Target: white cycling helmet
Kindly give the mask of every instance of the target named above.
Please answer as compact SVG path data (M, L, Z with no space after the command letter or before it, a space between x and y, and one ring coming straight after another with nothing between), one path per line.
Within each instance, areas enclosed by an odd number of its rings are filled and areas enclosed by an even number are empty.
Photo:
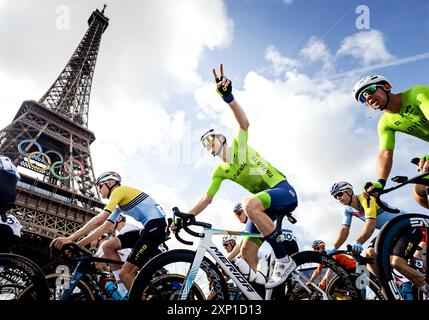
M353 188L351 184L347 182L342 181L340 182L334 183L330 190L330 194L333 196L337 193L341 191L348 190L346 189L350 189L352 190Z
M392 86L390 81L385 77L381 75L370 75L362 78L357 82L353 88L353 96L356 101L361 102L359 99L362 92L364 90L372 85L383 85L387 83L391 86Z
M119 183L121 182L121 176L117 173L112 171L108 171L101 174L96 180L96 185L98 185L101 183L111 180L115 181Z
M223 136L225 139L224 138L224 143L226 143L226 140L225 135L218 129L210 129L203 134L200 139L204 147L206 147L209 142L211 142L210 137Z
M229 242L230 241L236 241L236 240L235 236L227 235L223 237L222 240L222 244L225 244Z

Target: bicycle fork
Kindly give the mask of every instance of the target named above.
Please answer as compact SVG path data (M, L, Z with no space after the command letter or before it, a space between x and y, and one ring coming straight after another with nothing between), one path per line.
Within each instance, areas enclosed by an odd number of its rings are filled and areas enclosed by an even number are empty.
M205 255L206 249L202 247L199 247L196 252L195 257L189 270L186 276L185 280L184 285L181 290L179 300L186 300L188 296L195 279L199 268Z

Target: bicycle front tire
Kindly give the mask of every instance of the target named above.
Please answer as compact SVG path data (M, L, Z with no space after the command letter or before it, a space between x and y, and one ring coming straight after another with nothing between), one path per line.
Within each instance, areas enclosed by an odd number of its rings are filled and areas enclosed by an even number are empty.
M188 250L177 249L169 251L161 254L150 260L139 272L133 283L129 293L129 300L135 301L145 299L174 300L179 298L179 294L183 286L183 283L195 257L195 252ZM226 282L217 267L205 256L197 272L194 282L187 299L206 299L215 296L217 300L228 300L229 298ZM174 285L176 289L172 288L172 281L169 286L160 287L159 283L167 284L159 279L165 279L165 275L174 276L175 281ZM170 292L167 295L166 291Z
M333 273L330 279L335 279L336 276L343 282L344 296L349 300L360 300L361 296L354 284L351 275L338 264L335 260L328 256L319 252L311 251L301 251L291 256L294 260L297 266L294 272L299 275L299 280L304 284L309 280L315 268L322 264L325 269L330 269ZM295 281L294 282L290 275L285 285L274 289L273 296L275 300L320 300L324 299L335 300L335 296L330 295L328 291L324 290L326 297L322 294L321 289L315 287L316 285L303 286Z
M398 300L402 299L392 274L393 270L390 261L394 245L396 242L396 236L409 227L425 227L428 232L429 218L427 215L413 213L409 213L398 216L386 223L382 228L379 233L375 244L375 248L377 253L376 258L376 263L379 273L379 277L382 288L385 295L389 300Z
M4 296L0 297L0 301L2 299L26 301L45 301L49 300L49 292L46 280L42 271L36 264L27 258L19 255L5 253L0 255L0 285L4 291L6 287L14 288L16 290L21 289L12 295Z

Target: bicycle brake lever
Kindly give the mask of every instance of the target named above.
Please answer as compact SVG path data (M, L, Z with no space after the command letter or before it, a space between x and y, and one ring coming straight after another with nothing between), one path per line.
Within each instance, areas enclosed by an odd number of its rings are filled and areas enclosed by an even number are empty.
M418 158L414 158L411 160L411 164L412 163L416 165L418 165L420 161L420 159Z
M295 224L297 222L296 218L291 215L289 216L287 216L288 221L292 224Z
M297 220L293 215L291 212L287 212L286 214L285 212L285 215L290 223L293 224L294 224L298 221Z

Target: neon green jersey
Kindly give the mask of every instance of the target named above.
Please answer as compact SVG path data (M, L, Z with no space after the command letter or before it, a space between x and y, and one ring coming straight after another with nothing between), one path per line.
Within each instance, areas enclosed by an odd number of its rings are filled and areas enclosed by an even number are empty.
M429 87L427 86L417 85L402 93L401 108L399 113L394 113L384 112L380 118L378 124L379 146L380 150L389 149L393 150L395 146L395 132L397 131L412 135L418 138L429 142Z
M218 191L223 180L227 179L235 182L254 194L271 188L287 178L281 172L276 169L257 152L247 144L248 136L247 130L239 130L230 148L231 159L230 163L222 162L216 167L211 176L211 181L206 194L213 197Z

